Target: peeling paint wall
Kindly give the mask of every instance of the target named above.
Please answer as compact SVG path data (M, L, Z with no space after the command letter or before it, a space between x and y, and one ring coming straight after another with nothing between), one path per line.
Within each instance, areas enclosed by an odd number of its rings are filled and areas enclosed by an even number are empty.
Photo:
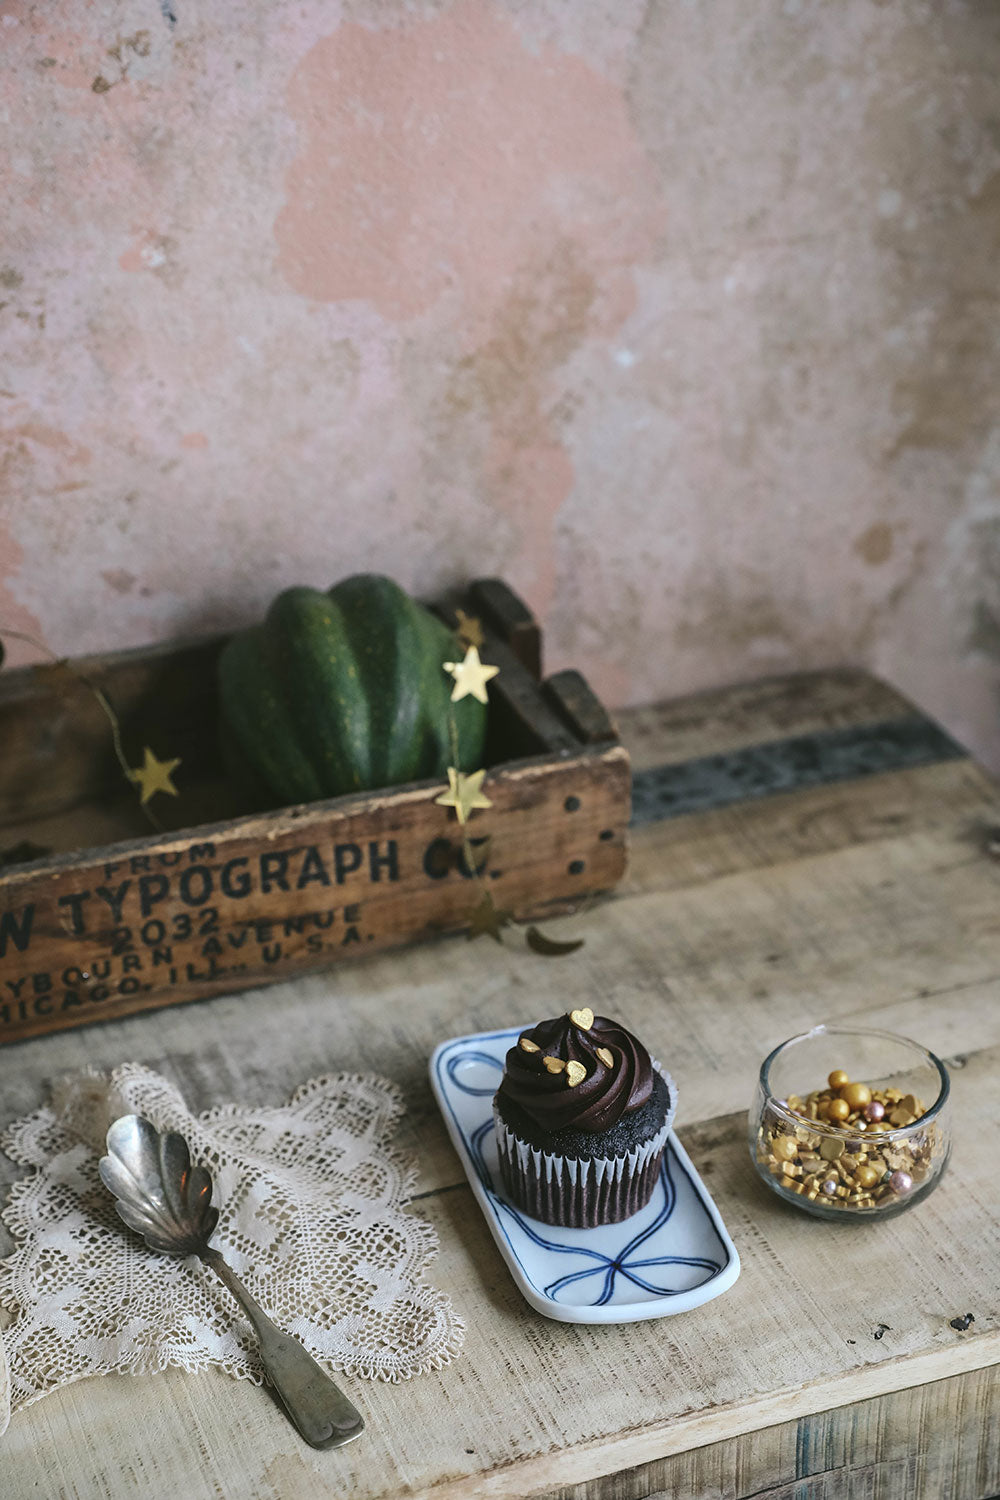
M1000 8L983 0L615 0L442 0L438 3L134 0L34 4L0 0L2 112L0 271L0 622L71 654L238 625L256 617L279 588L375 568L426 594L471 574L502 573L544 617L550 667L578 664L610 703L636 702L779 671L845 662L866 663L915 698L1000 769Z

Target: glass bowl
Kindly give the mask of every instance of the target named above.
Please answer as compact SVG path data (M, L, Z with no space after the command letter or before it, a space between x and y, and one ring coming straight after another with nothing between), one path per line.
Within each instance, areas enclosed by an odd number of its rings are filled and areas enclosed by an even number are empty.
M909 1039L883 1031L820 1025L777 1046L763 1061L749 1121L750 1155L761 1178L780 1198L822 1219L875 1222L898 1214L928 1195L939 1181L949 1158L951 1143L948 1072L938 1057ZM855 1089L842 1080L829 1081L839 1071Z

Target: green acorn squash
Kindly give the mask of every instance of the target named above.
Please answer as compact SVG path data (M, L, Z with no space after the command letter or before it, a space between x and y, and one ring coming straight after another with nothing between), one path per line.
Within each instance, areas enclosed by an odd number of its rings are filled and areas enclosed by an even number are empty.
M275 598L262 624L233 636L220 654L219 677L223 736L228 760L263 794L282 803L309 801L443 775L450 764L467 770L481 765L487 709L470 695L451 704L452 679L443 669L443 661L460 659L464 651L448 628L386 577L356 574L325 592L306 587L292 587Z

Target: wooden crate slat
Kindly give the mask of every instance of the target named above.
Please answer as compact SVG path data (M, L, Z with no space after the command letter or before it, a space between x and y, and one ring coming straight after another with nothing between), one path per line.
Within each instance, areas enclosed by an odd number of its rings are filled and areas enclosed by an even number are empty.
M581 742L591 744L616 741L618 737L617 728L607 710L590 688L585 678L576 669L566 669L549 676L542 685L544 697Z
M524 667L538 681L542 674L542 637L539 625L528 607L502 579L493 578L477 580L468 588L471 610L480 614L486 627L507 644Z

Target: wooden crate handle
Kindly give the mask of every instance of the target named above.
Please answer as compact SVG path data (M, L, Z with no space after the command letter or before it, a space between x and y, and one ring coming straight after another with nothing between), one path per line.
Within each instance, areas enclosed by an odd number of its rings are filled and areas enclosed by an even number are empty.
M567 669L551 675L542 685L542 695L583 744L597 744L617 741L619 736L616 725L581 673L574 669Z
M470 586L468 596L472 607L492 633L505 642L517 658L537 681L541 679L542 667L541 632L538 623L528 607L503 580L496 578L474 580Z

